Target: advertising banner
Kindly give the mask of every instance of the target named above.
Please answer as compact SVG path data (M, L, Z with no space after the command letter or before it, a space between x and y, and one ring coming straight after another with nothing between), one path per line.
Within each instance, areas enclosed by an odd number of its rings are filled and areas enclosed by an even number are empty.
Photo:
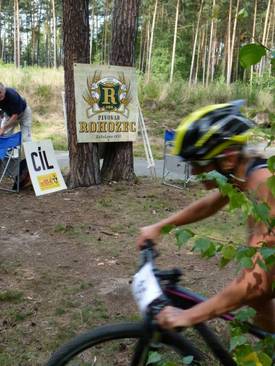
M67 188L62 175L56 159L51 139L42 141L28 142L23 143L25 154L26 159L32 183L36 196L38 196L66 189Z
M95 142L93 143L107 142L134 141L137 136L138 121L139 115L138 108L137 85L135 72L135 68L128 67L97 65L81 64L75 63L74 68L75 98L76 104L76 118L77 140L80 143Z

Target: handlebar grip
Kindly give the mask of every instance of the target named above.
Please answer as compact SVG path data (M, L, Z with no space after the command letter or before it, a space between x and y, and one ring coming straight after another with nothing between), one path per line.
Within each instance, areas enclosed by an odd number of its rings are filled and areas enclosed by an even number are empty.
M154 241L150 239L146 239L144 242L144 244L142 248L141 249L141 250L146 249L150 249L154 247L156 245Z

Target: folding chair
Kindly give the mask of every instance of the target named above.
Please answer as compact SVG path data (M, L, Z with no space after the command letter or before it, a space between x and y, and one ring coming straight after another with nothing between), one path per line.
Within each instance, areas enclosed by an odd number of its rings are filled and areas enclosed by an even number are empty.
M163 184L175 187L176 188L184 188L189 181L191 176L190 173L190 166L186 163L181 160L181 158L172 154L172 150L174 142L175 134L175 130L165 130L164 136L164 140L163 171L162 180ZM179 184L175 183L178 181L183 181L183 184L179 183Z
M0 136L0 190L10 191L11 192L19 192L19 186L20 182L19 178L20 174L21 147L21 131L16 133L8 136Z

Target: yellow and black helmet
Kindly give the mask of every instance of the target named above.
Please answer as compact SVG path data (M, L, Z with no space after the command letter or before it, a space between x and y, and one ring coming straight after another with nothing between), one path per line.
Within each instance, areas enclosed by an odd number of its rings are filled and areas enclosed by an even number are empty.
M216 157L229 147L233 145L242 145L246 143L251 135L250 129L255 126L254 122L242 115L239 108L245 103L241 100L238 100L223 104L210 105L199 109L184 118L176 130L174 150L174 155L180 155L183 159L188 161L197 160L210 160Z

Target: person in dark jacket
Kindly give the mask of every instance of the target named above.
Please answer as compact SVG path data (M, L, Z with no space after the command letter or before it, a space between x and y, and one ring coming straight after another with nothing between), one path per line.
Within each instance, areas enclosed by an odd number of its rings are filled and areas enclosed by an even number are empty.
M31 141L32 112L26 101L15 89L6 87L0 82L0 108L4 113L4 117L1 122L0 129L0 136L4 135L11 134L17 125L19 125L22 133L22 141L24 142Z

